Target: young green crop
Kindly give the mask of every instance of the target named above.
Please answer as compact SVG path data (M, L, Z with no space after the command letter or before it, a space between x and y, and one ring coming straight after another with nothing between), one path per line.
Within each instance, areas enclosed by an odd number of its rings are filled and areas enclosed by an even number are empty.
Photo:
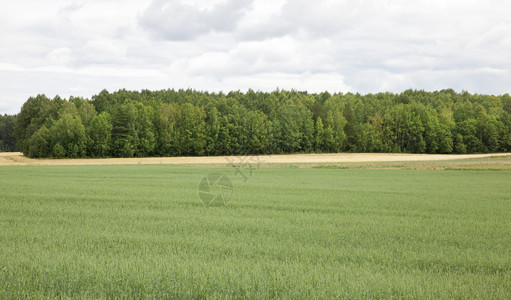
M231 168L180 167L164 165L126 166L0 167L0 298L66 298L371 298L511 298L511 171L465 171L260 168L245 180ZM202 178L209 173L223 173L230 177L234 188L230 201L224 206L207 207L198 198L197 187Z

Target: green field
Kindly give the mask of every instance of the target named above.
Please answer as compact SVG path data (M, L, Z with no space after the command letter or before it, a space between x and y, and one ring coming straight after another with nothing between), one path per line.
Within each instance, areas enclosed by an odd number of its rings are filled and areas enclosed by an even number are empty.
M130 165L118 166L0 167L0 298L262 298L447 298L511 299L511 171L457 170L345 169L339 168L260 168L245 180L231 168L193 167L162 165ZM225 206L207 207L198 200L197 187L202 177L212 172L228 174L234 187L231 199Z

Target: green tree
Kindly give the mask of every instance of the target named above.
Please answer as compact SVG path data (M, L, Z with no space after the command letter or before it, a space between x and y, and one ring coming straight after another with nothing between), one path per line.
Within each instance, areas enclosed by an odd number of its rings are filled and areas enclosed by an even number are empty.
M332 141L328 143L329 147L328 152L340 152L344 146L347 140L347 136L344 131L347 124L346 120L340 111L336 110L337 111L328 111L326 121L327 130L331 130L331 137Z
M318 116L315 126L314 146L314 150L317 152L321 152L325 151L325 133L324 126L322 120L320 116Z
M177 130L178 122L180 118L180 110L178 104L162 104L157 110L155 119L156 141L156 154L163 156L175 156L180 154L179 145L179 139Z
M51 100L44 95L39 95L35 97L31 97L25 102L16 118L15 134L18 145L18 149L22 151L26 155L30 156L33 151L30 151L31 146L32 136L44 125L47 130L58 117L58 113L60 102Z
M89 101L85 101L79 106L78 110L78 114L80 117L84 126L87 127L90 123L93 118L97 115L96 111L93 105Z
M261 112L257 111L253 111L248 113L248 117L246 120L246 134L248 139L247 144L247 148L246 153L255 154L260 154L265 153L267 148L269 144L268 133L269 124L266 116Z
M345 103L344 113L344 117L346 121L344 129L346 136L346 146L345 148L347 151L356 152L358 147L358 134L357 125L358 123L354 111L354 102L350 99Z
M193 105L189 103L186 103L181 106L181 113L178 126L180 146L182 155L203 155L205 150L206 143L205 126L205 114L202 108Z
M152 119L153 121L154 112L152 108L141 103L137 103L135 106L136 112L133 131L132 134L136 142L135 147L134 156L140 157L149 156L153 154L156 146L156 141Z
M482 145L481 140L477 137L478 133L478 121L472 118L456 123L455 133L456 131L456 152L461 153L476 153L482 151Z
M4 115L0 115L0 152L9 152L16 151L17 147L16 146L16 138L14 133L14 129L16 124L16 116Z
M56 157L67 157L71 158L84 157L86 154L86 150L87 138L85 133L85 129L79 116L77 115L74 116L69 113L64 113L53 125L50 130L51 140L53 145L61 145L58 147L53 147L52 155Z
M111 133L113 128L110 115L106 112L102 112L101 114L94 116L90 122L90 124L87 128L87 152L89 156L94 157L104 157L108 155L110 151L111 143Z
M113 109L112 122L112 133L111 135L112 143L111 147L112 155L116 157L133 157L136 147L134 135L134 125L136 112L133 105L129 104L119 104Z
M27 149L25 154L29 157L35 158L48 157L52 151L50 151L51 139L50 132L45 125L42 125L30 138L27 143Z
M210 104L206 109L206 145L205 154L210 155L217 155L222 153L218 152L220 151L218 143L220 128L219 112L217 108Z

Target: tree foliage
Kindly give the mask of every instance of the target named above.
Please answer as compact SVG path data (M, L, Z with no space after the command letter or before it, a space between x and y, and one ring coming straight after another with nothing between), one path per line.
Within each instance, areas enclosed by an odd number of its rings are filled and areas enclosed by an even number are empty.
M254 154L333 152L463 153L511 151L511 98L508 94L500 96L476 95L465 92L459 93L449 90L431 92L408 90L400 94L384 93L363 95L348 93L331 94L327 93L311 94L305 92L277 90L270 93L251 91L246 92L212 93L190 90L132 91L122 90L112 93L104 90L90 100L73 96L68 100L57 97L50 99L43 95L29 98L17 116L0 116L0 150L13 151L16 139L18 148L30 157L121 157Z
M16 143L16 139L14 134L14 130L16 123L16 116L6 115L0 115L0 152L12 152L17 150Z

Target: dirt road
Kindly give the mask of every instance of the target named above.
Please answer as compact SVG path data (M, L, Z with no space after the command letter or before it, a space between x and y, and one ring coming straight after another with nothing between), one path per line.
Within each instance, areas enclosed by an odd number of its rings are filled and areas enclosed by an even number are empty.
M111 165L134 164L213 164L226 165L230 163L241 163L250 161L265 164L308 163L331 163L354 162L388 162L435 161L441 161L480 158L499 156L509 156L509 153L491 154L475 154L465 155L443 154L399 154L377 153L347 153L325 154L300 154L278 155L264 155L247 157L237 156L183 157L161 157L139 158L118 158L96 159L32 159L24 157L20 152L7 152L5 153L0 153L0 166L7 165Z

